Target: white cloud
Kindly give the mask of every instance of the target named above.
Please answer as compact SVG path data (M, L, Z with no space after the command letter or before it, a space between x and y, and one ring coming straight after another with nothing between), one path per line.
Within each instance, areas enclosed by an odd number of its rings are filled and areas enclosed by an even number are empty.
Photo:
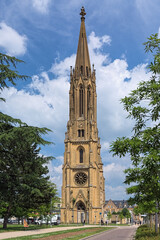
M65 77L69 75L70 67L70 66L74 66L76 57L76 55L74 54L72 55L71 56L66 58L62 61L58 62L55 62L52 66L50 70L52 72L56 75L61 76L65 76Z
M53 74L56 77L50 78L47 72L43 72L39 75L34 75L28 90L18 90L13 87L3 91L3 95L6 99L7 103L0 103L2 111L13 116L13 117L20 118L29 124L48 127L53 130L54 138L62 144L64 139L69 112L69 69L71 65L74 67L75 57L75 53L73 55L53 64L49 72ZM139 64L129 71L128 67L127 59L117 59L110 61L108 53L102 52L103 45L110 42L109 37L97 37L93 31L89 37L89 45L91 61L95 63L97 83L98 109L98 124L99 134L102 139L102 152L107 151L110 143L112 141L118 136L127 136L131 131L132 121L128 119L125 119L126 115L119 100L126 95L133 89L135 89L139 81L148 79L150 75L146 70L146 64ZM104 174L106 178L106 182L109 186L107 186L106 197L112 196L113 199L121 195L125 196L125 187L118 186L124 182L124 175L123 171L126 167L126 165L120 161L117 163L111 162L111 155L108 155L110 164L108 165L104 165ZM60 192L60 184L62 176L61 171L62 165L54 166L50 165L50 171L51 179L57 184ZM61 155L58 159L63 161L63 157ZM129 165L127 161L127 166Z
M104 152L108 150L109 150L109 146L110 146L109 142L102 142L101 145L101 151Z
M111 41L111 40L110 36L106 35L105 35L101 37L96 36L95 33L96 32L91 32L91 34L89 36L89 42L90 48L94 50L95 49L100 49L103 45L105 43L109 45L110 45Z
M26 49L27 37L25 35L21 35L15 30L6 24L7 23L1 22L0 25L0 47L4 49L6 53L7 54L13 56L11 55L18 56L23 55L26 53L27 47Z
M57 160L54 160L52 161L47 165L49 170L49 174L48 175L50 176L50 180L56 184L57 189L60 195L62 180L62 165L55 166L56 162L55 161Z
M105 199L108 200L110 199L115 200L126 200L128 199L128 195L126 193L126 187L121 185L114 187L113 187L110 185L105 185Z
M123 171L127 168L126 167L119 164L112 163L107 165L103 168L105 178L107 183L108 184L109 184L115 187L116 186L120 184L123 184L125 177L125 175Z
M32 0L33 7L38 11L43 14L48 12L51 1L52 0Z
M59 167L54 167L55 172L62 174L62 165L57 166Z
M58 156L55 158L63 163L64 157L65 156Z
M140 15L144 22L145 23L148 25L152 25L152 30L153 28L153 24L154 18L156 15L158 18L159 14L159 0L149 1L151 0L136 0L135 3L135 5ZM153 19L153 21L150 20ZM154 13L154 17L153 16Z

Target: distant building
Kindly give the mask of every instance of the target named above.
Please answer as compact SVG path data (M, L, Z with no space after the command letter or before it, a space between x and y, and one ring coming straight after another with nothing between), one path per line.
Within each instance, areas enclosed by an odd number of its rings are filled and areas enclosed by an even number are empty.
M140 213L137 217L134 213L134 211L133 211L136 206L137 205L130 205L127 200L113 200L109 199L111 200L105 201L104 210L104 221L108 221L107 220L111 223L119 223L123 224L130 223L138 223L143 222L143 219ZM129 211L131 215L131 219L125 219L127 218L121 219L120 216L118 214L118 212L120 212L125 208L127 208ZM111 213L112 215L108 220L108 213Z
M106 212L110 212L110 213L122 211L123 208L127 208L129 211L133 211L134 207L134 205L129 205L127 201L125 200L112 200L110 199L109 201L105 201L104 210Z

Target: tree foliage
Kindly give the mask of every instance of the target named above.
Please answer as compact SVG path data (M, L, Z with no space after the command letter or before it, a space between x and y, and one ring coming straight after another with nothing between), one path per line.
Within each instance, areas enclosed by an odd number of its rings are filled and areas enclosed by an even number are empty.
M25 75L20 75L16 69L17 63L22 63L23 61L18 59L14 57L13 57L0 53L0 90L2 90L9 87L9 83L13 85L16 85L15 81L18 80L25 80L29 77ZM5 99L4 98L0 98L1 100L5 101Z
M48 171L49 172L47 165L54 157L47 157L40 154L40 145L52 144L43 138L44 134L47 134L50 130L46 128L42 128L30 126L23 122L19 119L15 119L1 112L0 113L0 212L4 219L4 223L3 227L6 228L8 217L14 215L21 216L19 215L25 216L32 211L40 211L43 207L43 210L48 212L52 199L56 198L57 193L56 186L49 181ZM21 75L15 70L17 63L24 62L20 60L0 53L0 87L1 91L11 84L15 85L15 80L27 79L27 76ZM1 100L5 100L2 97Z
M144 43L146 52L150 52L153 56L153 60L148 67L151 73L151 78L147 81L140 82L137 88L130 93L128 97L127 96L121 100L125 110L128 112L128 118L133 119L135 123L133 129L133 134L130 138L126 137L118 138L112 143L111 148L112 154L121 157L128 155L130 156L132 163L132 167L125 170L126 176L125 183L132 186L127 188L127 192L132 195L129 202L144 205L144 209L149 212L154 210L156 211L160 210L160 140L160 74L160 40L157 33L151 36L146 43Z

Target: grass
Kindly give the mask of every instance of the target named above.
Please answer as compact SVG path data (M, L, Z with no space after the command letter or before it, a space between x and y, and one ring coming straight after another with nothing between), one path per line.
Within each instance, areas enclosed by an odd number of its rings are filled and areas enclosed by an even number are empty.
M24 228L24 227L23 225L13 224L8 224L7 227L7 229L3 229L3 225L0 225L0 233L4 232L17 231L21 231L34 230L38 229L51 228L51 226L49 225L29 225L29 226L28 228Z
M71 224L65 225L67 224L55 225L44 225L46 224L38 225L33 224L35 225L30 224L28 228L23 228L25 227L21 224L22 225L14 224L9 224L7 225L7 229L3 229L3 225L1 223L0 225L0 233L4 232L17 231L22 231L33 230L40 229L51 228L64 227L68 226L67 227L73 226L71 227L84 226L81 224Z
M29 240L34 239L47 237L52 236L63 234L70 232L79 232L79 234L78 235L66 238L63 238L63 240L72 239L72 240L76 240L89 236L105 231L110 230L108 229L113 229L113 226L112 228L106 227L102 227L100 230L99 227L95 227L94 229L98 228L96 229L98 230L93 232L92 229L94 228L84 228L78 229L66 230L57 232L49 233L34 235L27 236L21 237L11 238L5 239L8 240L10 239L15 240ZM85 233L82 231L87 229L90 229L91 231L86 233Z
M146 225L143 225L139 227L136 232L135 239L136 240L160 240L160 234L156 235L155 231L154 231L151 229Z

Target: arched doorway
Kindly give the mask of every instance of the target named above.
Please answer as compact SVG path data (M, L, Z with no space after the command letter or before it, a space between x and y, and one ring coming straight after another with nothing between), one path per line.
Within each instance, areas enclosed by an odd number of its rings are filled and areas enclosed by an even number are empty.
M85 217L86 208L84 203L82 201L78 201L76 205L77 205L77 223L84 223Z

